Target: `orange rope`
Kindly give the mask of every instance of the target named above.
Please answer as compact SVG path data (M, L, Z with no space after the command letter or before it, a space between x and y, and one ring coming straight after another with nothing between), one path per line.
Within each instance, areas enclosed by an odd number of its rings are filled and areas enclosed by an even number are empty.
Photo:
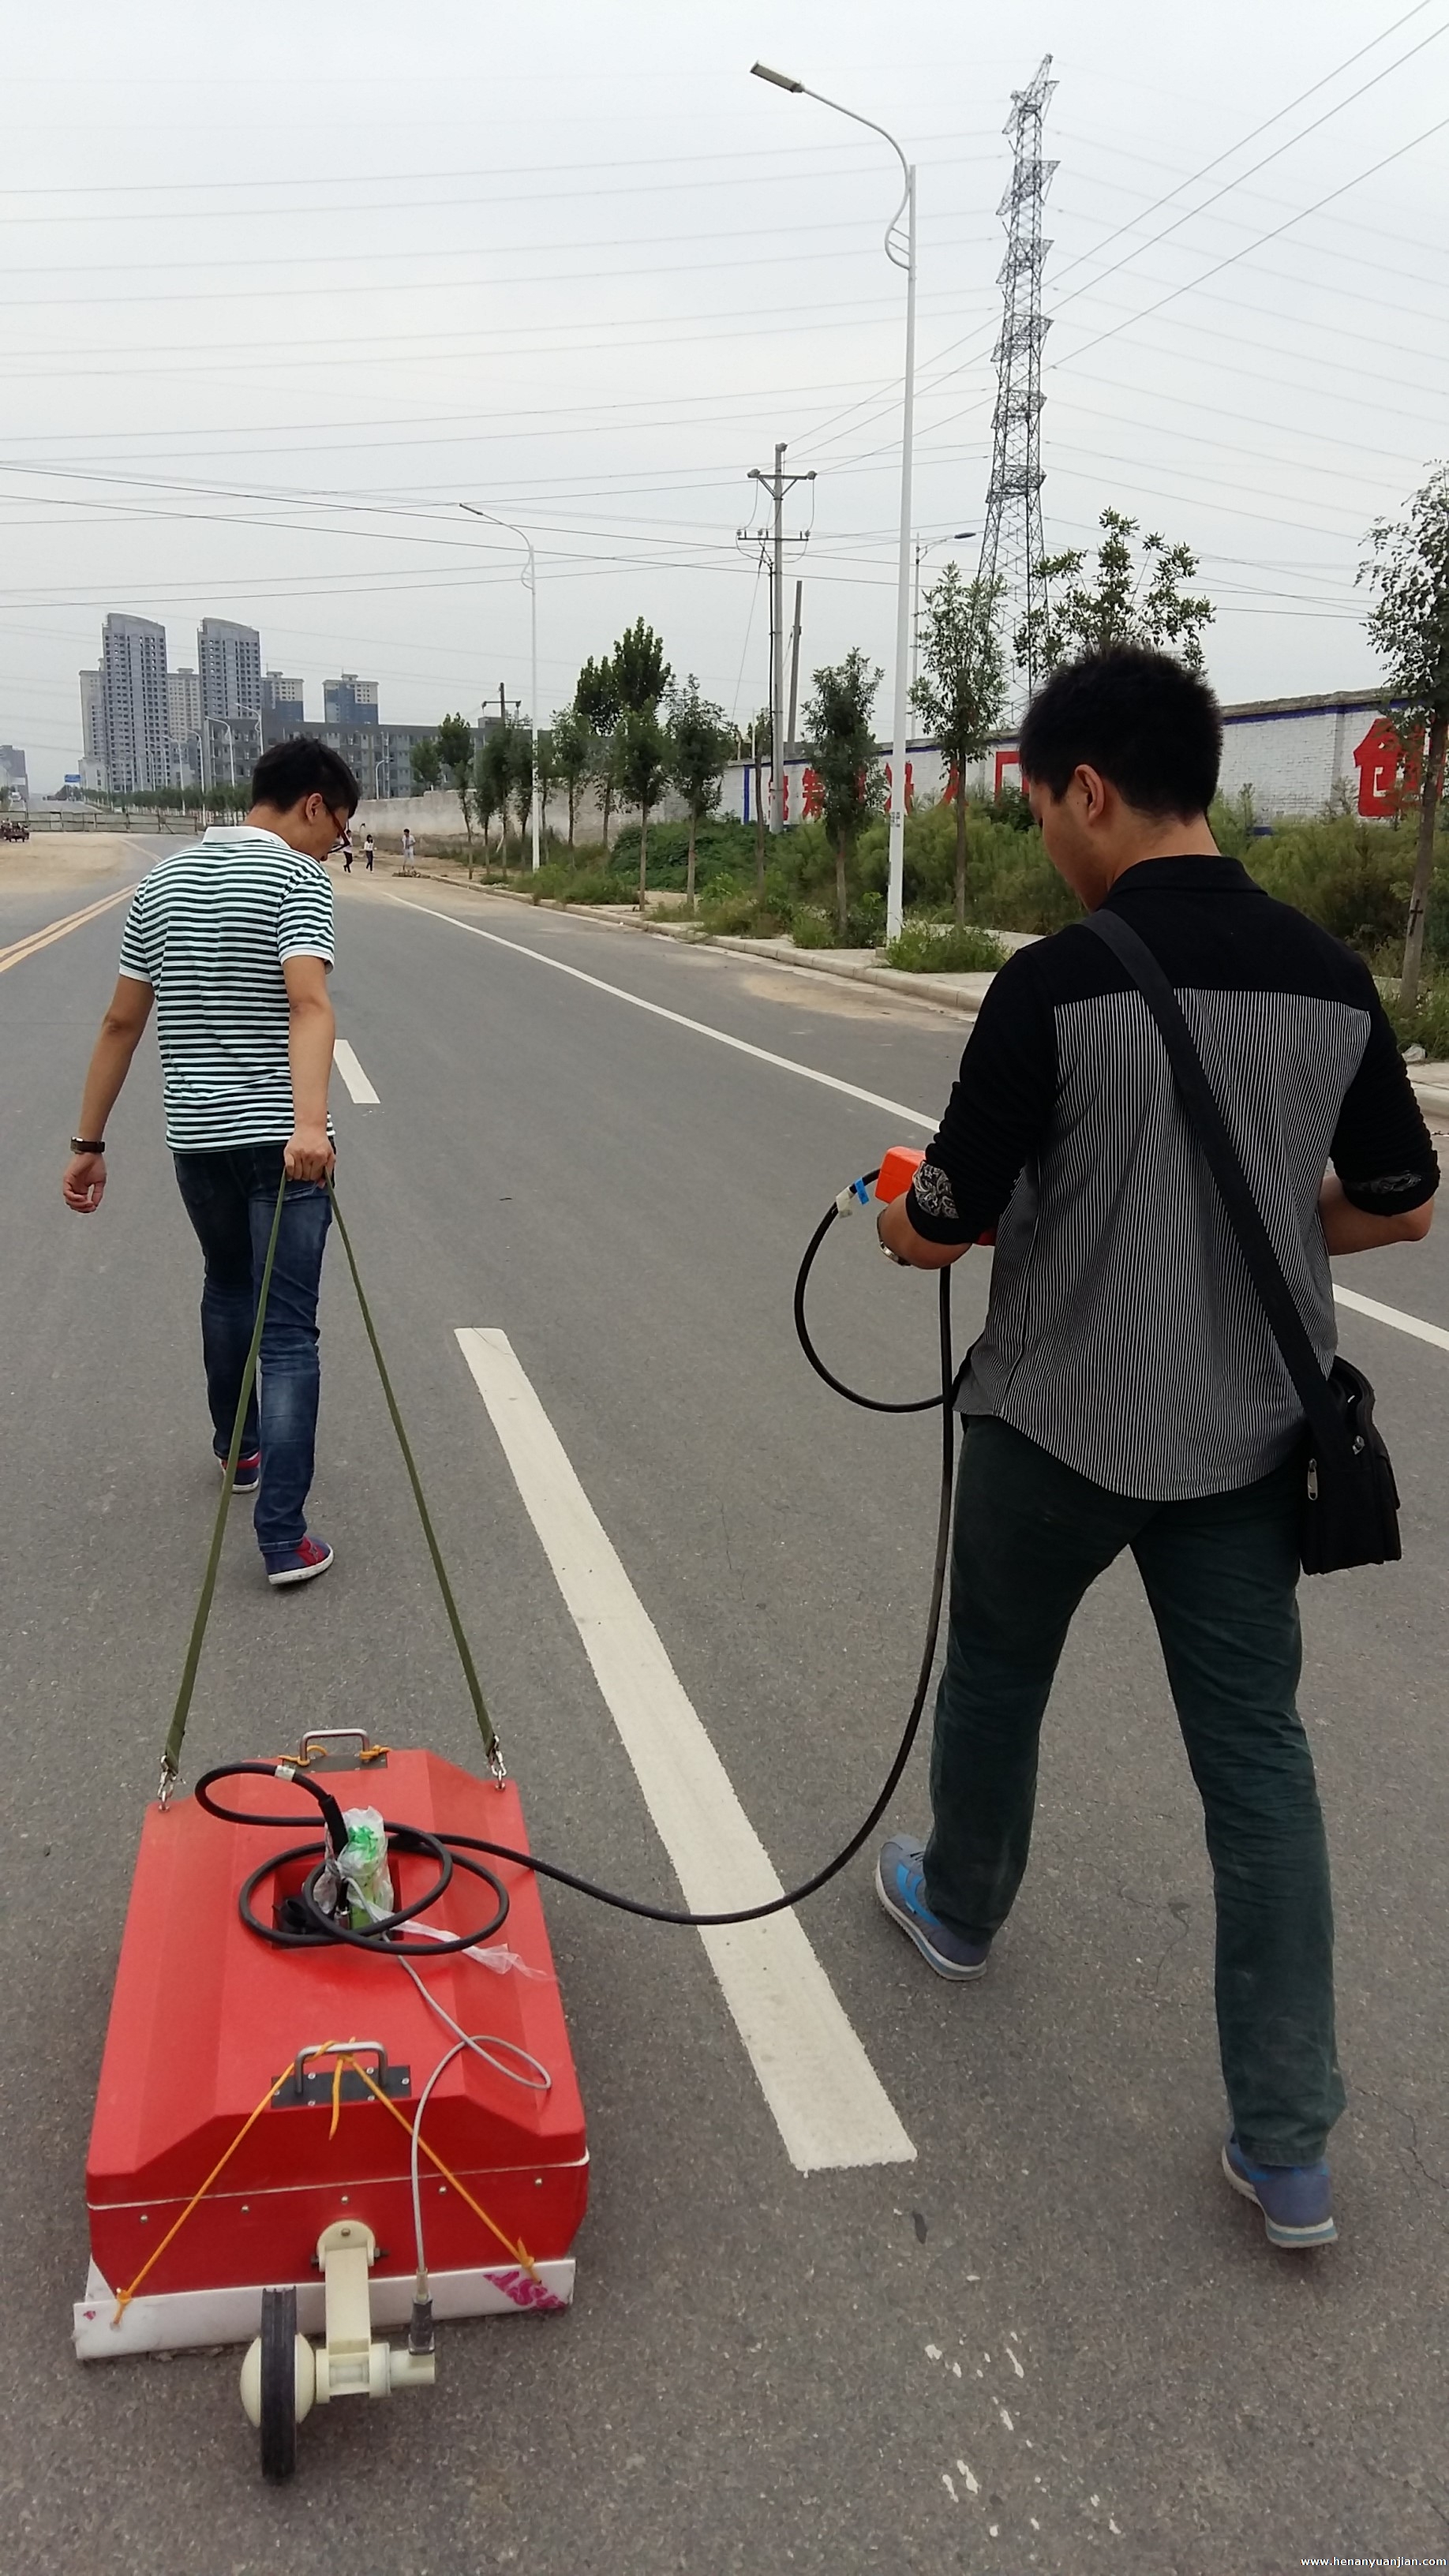
M293 2072L291 2061L260 2099L199 2189L194 2194L128 2286L117 2295L111 2330L118 2328L126 2308L151 2270L173 2241L201 2201L211 2189L255 2123Z
M117 2296L110 2328L116 2330L141 2285L218 2179L248 2134L295 2069L291 2060L259 2100L218 2161L129 2284ZM418 2140L420 2151L538 2286L542 2286L541 2275L522 2244L513 2243L432 2149L425 2137ZM350 2067L411 2137L412 2125L362 2065L345 2055L346 2043L334 2043L308 2054L318 2055L335 2054L332 2126L328 2137L334 2136L340 2112L340 2086L344 2069Z
M539 2287L544 2286L539 2270L521 2243L511 2241L460 2181L436 2154L424 2136L418 2139L420 2151ZM413 2124L359 2063L353 2059L350 2064L368 2088L411 2137L413 2133Z

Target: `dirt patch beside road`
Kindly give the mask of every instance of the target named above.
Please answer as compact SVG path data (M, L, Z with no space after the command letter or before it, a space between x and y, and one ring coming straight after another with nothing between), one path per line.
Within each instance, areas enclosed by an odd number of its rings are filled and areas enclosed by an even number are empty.
M154 854L133 835L95 832L37 834L26 844L0 844L0 894L9 891L33 893L53 890L62 894L110 881L127 874L143 872Z

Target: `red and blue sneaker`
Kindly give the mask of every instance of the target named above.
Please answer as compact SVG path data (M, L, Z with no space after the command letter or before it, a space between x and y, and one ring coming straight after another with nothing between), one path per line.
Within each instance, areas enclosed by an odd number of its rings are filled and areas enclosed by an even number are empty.
M232 1488L232 1495L247 1494L255 1495L260 1485L261 1457L259 1449L242 1453L238 1458ZM218 1465L224 1477L226 1469L226 1456L222 1452L218 1457Z
M324 1541L308 1533L293 1549L263 1551L268 1583L276 1589L305 1583L324 1573L334 1561L334 1550Z
M1332 2214L1330 2173L1326 2158L1304 2166L1257 2164L1247 2158L1232 2132L1222 2150L1222 2170L1233 2189L1256 2204L1263 2214L1267 2237L1273 2244L1290 2249L1305 2249L1335 2241L1338 2231Z

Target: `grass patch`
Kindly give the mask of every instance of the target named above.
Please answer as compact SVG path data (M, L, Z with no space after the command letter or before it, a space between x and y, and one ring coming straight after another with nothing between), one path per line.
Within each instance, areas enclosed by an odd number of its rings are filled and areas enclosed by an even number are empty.
M975 925L938 924L922 921L905 921L899 934L882 952L883 963L897 970L918 973L944 973L993 972L1006 963L1007 951L988 932Z

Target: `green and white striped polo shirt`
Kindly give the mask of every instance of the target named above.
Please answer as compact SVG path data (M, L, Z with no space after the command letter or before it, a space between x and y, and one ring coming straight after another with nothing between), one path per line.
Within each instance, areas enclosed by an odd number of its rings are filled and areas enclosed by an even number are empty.
M245 825L210 828L200 842L163 858L138 884L128 914L119 961L121 975L152 986L163 1075L167 1143L174 1152L193 1152L287 1141L294 1123L288 1044L290 1015L282 961L297 954L321 956L330 968L335 958L334 891L323 866L267 830Z

